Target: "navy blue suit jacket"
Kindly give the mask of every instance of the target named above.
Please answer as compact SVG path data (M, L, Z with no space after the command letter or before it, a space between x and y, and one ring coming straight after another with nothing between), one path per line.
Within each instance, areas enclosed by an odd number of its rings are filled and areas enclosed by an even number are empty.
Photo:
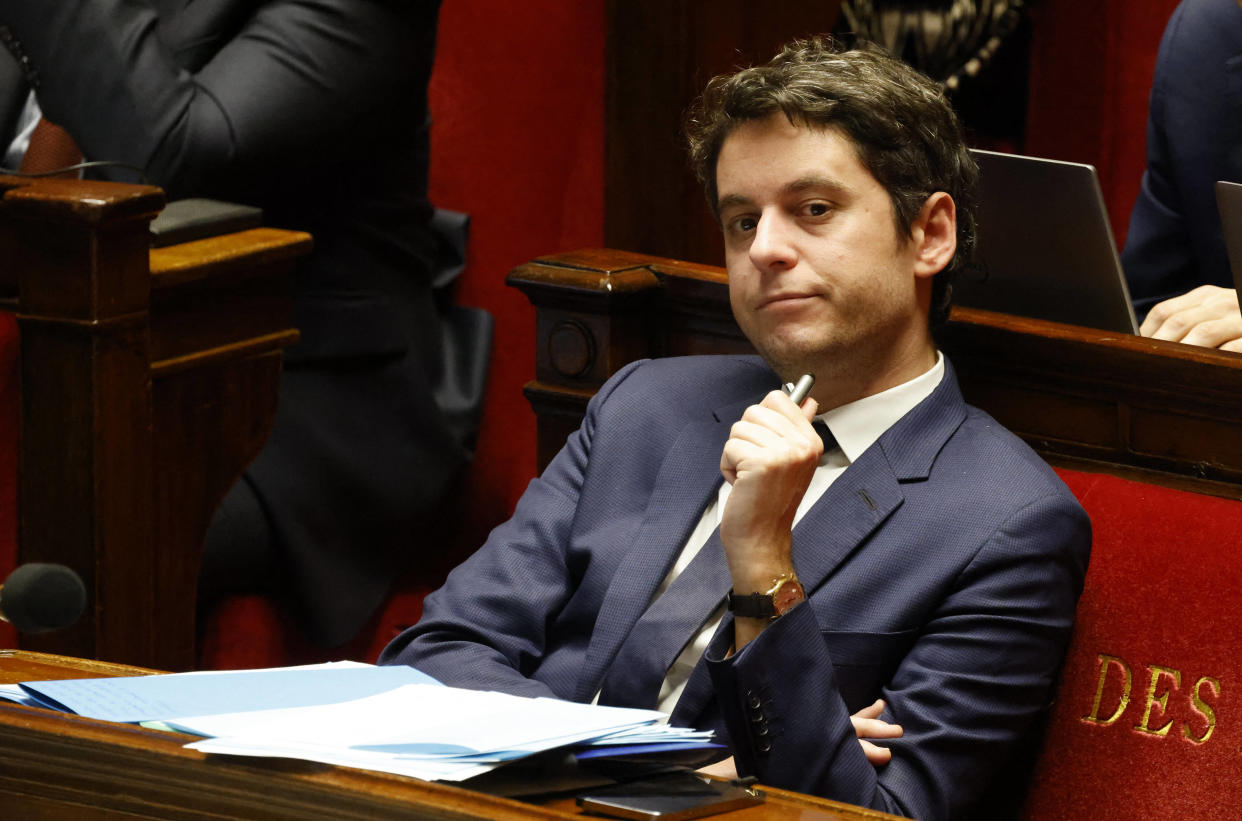
M1065 647L1087 564L1090 538L1088 518L1063 484L1032 451L985 414L964 404L951 369L935 392L898 422L840 476L794 530L794 563L809 597L730 659L731 617L726 618L673 712L673 722L722 729L742 770L764 782L925 819L945 818L969 805L1046 706ZM718 461L732 423L779 381L761 360L750 357L697 357L640 362L619 372L593 399L581 428L521 499L513 516L427 600L423 619L386 649L383 663L409 663L452 685L586 701L595 695L621 642L642 612L721 482ZM879 771L866 761L848 717L879 696L889 703L884 718L902 723L906 736L892 743L893 760ZM724 588L729 586L722 552L716 550Z
M1173 13L1161 41L1150 99L1147 132L1147 169L1132 213L1122 260L1132 298L1141 314L1156 303L1204 284L1234 287L1222 235L1214 188L1216 180L1242 181L1242 9L1235 0L1184 0Z

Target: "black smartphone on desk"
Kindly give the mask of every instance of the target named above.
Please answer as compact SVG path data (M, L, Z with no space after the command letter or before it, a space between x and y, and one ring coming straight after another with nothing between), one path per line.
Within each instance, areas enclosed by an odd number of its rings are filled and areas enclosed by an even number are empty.
M617 818L645 820L682 821L759 804L765 800L762 791L742 787L730 782L707 779L692 772L677 772L590 791L577 797L577 805L585 811Z

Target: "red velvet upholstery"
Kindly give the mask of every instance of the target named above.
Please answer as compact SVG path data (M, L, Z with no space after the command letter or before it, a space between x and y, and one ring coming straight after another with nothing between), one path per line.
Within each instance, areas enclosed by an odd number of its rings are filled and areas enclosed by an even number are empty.
M431 587L412 584L393 593L380 611L353 641L341 647L329 649L318 647L306 641L286 614L269 598L257 595L235 596L221 602L208 628L200 638L198 668L203 669L243 669L314 663L346 659L373 663L389 641L421 617L423 600Z
M1145 165L1147 105L1159 42L1165 26L1179 0L1105 0L1093 4L1077 0L1043 0L1028 4L1033 19L1026 135L1022 153L1096 165L1118 247L1123 245Z
M1107 821L1236 817L1242 793L1238 753L1242 746L1242 705L1237 688L1242 680L1242 657L1237 640L1242 633L1242 558L1242 503L1094 474L1059 471L1092 518L1094 537L1090 568L1053 715L1028 798L1026 819L1085 818Z

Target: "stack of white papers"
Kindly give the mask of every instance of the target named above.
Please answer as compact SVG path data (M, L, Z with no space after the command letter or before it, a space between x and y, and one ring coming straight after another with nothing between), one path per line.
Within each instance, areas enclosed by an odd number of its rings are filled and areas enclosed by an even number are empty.
M182 718L168 723L176 729L212 737L187 746L206 752L288 757L402 774L430 780L460 780L478 775L510 760L643 727L642 741L669 738L659 723L667 717L660 712L607 707L429 685L408 685L379 695L331 705Z
M205 752L253 756L294 758L381 771L424 779L457 781L479 775L509 761L571 745L596 745L601 755L710 747L710 733L667 727L665 713L450 688L409 667L385 667L340 663L296 668L24 683L21 690L44 705L91 717L124 722L153 722L207 738L186 745Z

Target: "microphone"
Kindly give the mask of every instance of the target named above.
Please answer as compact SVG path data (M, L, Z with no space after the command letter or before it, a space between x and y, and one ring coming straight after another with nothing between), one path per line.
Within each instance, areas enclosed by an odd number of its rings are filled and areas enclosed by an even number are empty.
M25 633L42 633L70 626L80 617L86 605L86 589L80 577L71 569L63 565L46 563L29 563L20 566L11 573L0 587L0 618L13 624L18 631Z

